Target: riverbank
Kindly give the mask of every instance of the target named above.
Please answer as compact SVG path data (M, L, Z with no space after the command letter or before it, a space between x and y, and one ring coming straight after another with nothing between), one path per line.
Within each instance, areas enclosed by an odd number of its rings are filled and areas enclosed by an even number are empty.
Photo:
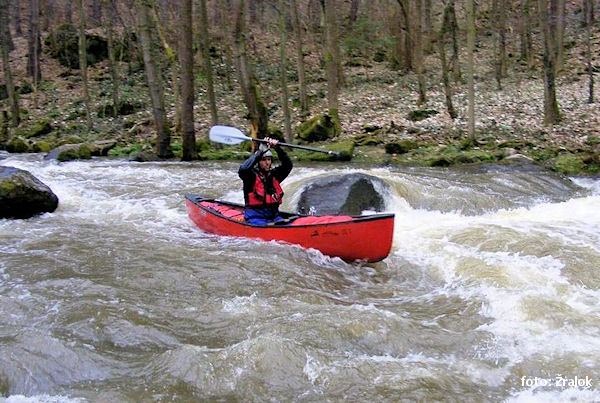
M584 70L584 65L573 49L558 80L558 101L562 116L561 124L549 127L543 125L543 84L538 72L520 65L517 60L511 60L510 76L503 80L501 90L497 89L489 56L483 52L476 54L476 140L468 141L466 116L468 104L466 84L462 81L453 82L453 101L459 117L453 120L446 113L444 94L440 81L437 55L427 57L427 102L417 107L417 81L414 74L402 74L389 68L385 62L345 68L347 85L340 90L341 135L328 142L310 145L342 150L344 164L360 163L396 165L439 166L485 162L498 162L512 155L521 154L549 169L569 175L597 175L600 171L600 111L597 103L587 104L588 78ZM87 128L83 101L73 95L80 93L80 80L76 71L67 71L54 60L43 55L43 76L53 78L43 82L39 91L20 95L24 118L22 126L9 134L17 144L6 147L13 152L45 152L63 144L108 140L118 144L109 155L123 157L152 153L154 137L150 106L145 94L143 68L134 64L120 66L127 78L121 89L123 101L132 107L130 113L113 118L102 112L109 94L109 75L106 63L100 63L90 68L90 89L93 99L100 99L94 106L92 130ZM247 147L225 147L208 143L206 139L211 123L203 85L200 81L197 92L195 118L199 157L206 160L241 159L247 157ZM237 91L227 89L224 82L217 84L217 97L220 123L248 130L245 107ZM312 116L326 112L326 83L319 79L319 66L314 64L308 74L312 78L309 88ZM274 127L282 127L283 118L278 88L265 78L262 96L270 107L270 121ZM322 160L324 155L296 152L292 154L295 160ZM175 122L173 93L166 92L170 121ZM175 132L172 136L173 151L178 158L182 144ZM298 109L292 107L293 127L301 123ZM24 57L22 38L18 38L16 59ZM17 76L23 78L24 74L17 69ZM295 94L297 89L292 86L291 93Z

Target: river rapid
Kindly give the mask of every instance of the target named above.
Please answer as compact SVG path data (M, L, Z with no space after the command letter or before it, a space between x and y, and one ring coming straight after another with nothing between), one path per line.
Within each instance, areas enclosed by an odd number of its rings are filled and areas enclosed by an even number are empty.
M361 172L386 181L386 211L397 214L391 256L376 264L349 263L295 246L205 234L193 226L184 207L184 194L189 192L238 202L243 200L236 162L138 163L108 159L61 163L44 161L41 155L3 155L0 164L27 170L53 189L61 201L56 212L25 220L0 220L0 394L8 402L54 402L223 401L455 401L500 401L517 402L600 401L600 179L564 179L542 171L487 167L464 169L389 168L344 169L339 165L300 165L284 183L286 210L293 210L302 188L325 174Z

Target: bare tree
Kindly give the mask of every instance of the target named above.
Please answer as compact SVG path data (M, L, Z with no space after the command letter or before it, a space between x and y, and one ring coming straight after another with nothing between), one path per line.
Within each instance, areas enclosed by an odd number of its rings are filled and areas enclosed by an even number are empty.
M329 114L335 121L339 122L339 105L338 94L339 78L337 74L337 67L335 47L337 46L336 35L334 30L336 25L335 14L335 0L325 0L326 39L326 50L325 57L327 76L327 94Z
M308 103L306 78L303 48L303 38L297 4L297 0L291 0L291 5L290 7L292 15L292 20L294 28L297 60L298 80L299 90L300 110L300 114L304 117L308 115L309 109Z
M506 9L508 6L506 0L493 0L493 12L495 23L496 48L495 75L498 89L502 89L502 80L507 74L506 35Z
M531 18L531 8L532 0L521 0L521 12L519 24L520 36L520 47L521 59L525 61L530 68L533 63L533 50L531 29L530 29L532 21Z
M553 21L557 16L551 13L556 12L558 0L538 0L540 24L543 34L543 44L544 48L543 57L544 83L544 124L553 125L560 121L560 114L556 96L556 85L555 81L556 69L556 44L556 32ZM551 12L549 11L549 4Z
M594 81L592 61L592 53L591 44L592 28L593 0L584 0L586 5L584 8L586 25L586 39L587 67L589 79L589 86L588 103L594 103Z
M181 113L182 141L182 161L189 161L197 158L195 141L194 118L193 110L194 106L194 89L193 66L193 46L192 23L192 0L180 0L180 29L179 52L179 60L181 67L181 96L182 100Z
M87 60L87 53L86 46L87 48L86 33L86 12L84 0L79 0L79 61L80 73L82 80L82 86L83 98L86 110L86 118L88 129L92 129L92 124L90 102L91 104L88 83Z
M22 27L21 14L21 1L19 0L12 0L14 13L13 11L13 22L16 36L20 36L19 37L23 35Z
M474 90L474 62L475 30L475 7L474 0L467 0L466 10L467 16L467 58L468 56L467 65L468 87L468 100L469 104L468 109L468 135L471 142L475 142L475 108L474 101L475 103Z
M118 116L120 105L120 80L117 62L116 61L114 41L114 32L113 25L116 18L116 11L114 1L116 0L103 0L104 8L106 15L105 21L108 46L109 68L113 89L112 93L113 109L113 116Z
M40 64L41 44L39 24L39 0L30 0L29 28L28 43L28 62L27 67L28 75L34 78L34 89L37 89L37 86L41 79L41 68Z
M248 109L252 127L252 135L262 138L268 135L268 119L267 108L261 96L259 86L252 66L249 62L247 55L246 44L245 9L246 7L245 0L238 0L234 12L234 19L235 23L234 34L234 45L238 76L244 100Z
M18 127L20 120L19 103L13 80L9 59L9 46L6 35L2 35L0 38L0 49L5 81L7 91L11 117L11 127ZM9 27L8 8L8 4L7 0L0 0L0 29L3 33Z
M165 108L163 83L160 70L158 63L159 59L154 44L152 33L155 28L152 23L151 10L151 5L148 0L137 0L138 12L138 27L140 41L146 74L146 78L151 100L155 127L157 135L156 148L156 153L159 158L167 158L172 157L170 133L167 121Z
M458 116L452 102L452 89L450 85L449 70L446 56L445 41L446 34L450 31L450 15L451 11L450 8L453 7L453 0L448 0L448 3L445 5L444 10L442 24L438 36L438 45L442 71L442 78L444 86L446 105L449 116L454 119Z
M423 0L415 0L416 5L415 10L415 58L416 70L418 81L418 99L417 101L418 105L422 105L427 101L426 94L426 87L424 71L423 50L423 34L422 29L423 7Z
M280 50L280 80L282 92L282 106L284 118L284 135L287 142L291 142L292 140L291 120L289 104L289 92L287 84L287 60L286 49L287 43L286 10L285 0L280 0L279 4L280 6L280 33L281 37Z
M208 21L206 0L200 0L199 4L200 12L200 24L201 46L203 59L203 63L207 81L207 86L208 98L211 115L211 120L213 125L218 124L218 116L214 86L213 71L209 48L209 40Z

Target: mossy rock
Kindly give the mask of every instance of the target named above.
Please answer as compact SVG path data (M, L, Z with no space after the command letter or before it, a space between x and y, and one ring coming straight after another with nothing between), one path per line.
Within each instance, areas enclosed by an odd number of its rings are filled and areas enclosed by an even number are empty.
M43 140L38 140L40 141L37 141L32 145L31 150L36 153L43 152L41 153L46 153L50 151L52 149L52 145L47 141Z
M388 143L385 144L385 152L388 154L404 154L410 151L419 147L419 145L417 142L410 140L400 140L400 141Z
M303 141L307 142L324 141L335 137L341 133L341 127L339 123L335 121L335 119L325 113L324 115L318 115L305 122L298 125L296 129L296 137Z
M55 159L60 162L64 162L79 159L91 159L91 151L87 144L65 144L50 151L44 158L48 160L51 159Z
M383 141L380 136L378 132L370 132L361 134L355 136L353 140L356 146L367 146L380 145Z
M560 154L554 159L549 161L549 164L552 170L568 175L581 175L598 174L600 171L600 157L594 154L584 153L573 154L573 153Z
M53 131L53 127L48 119L41 119L33 124L31 127L17 130L16 134L26 138L37 137L45 135L50 133Z
M72 136L74 135L59 139L56 145L60 146L68 144L78 144L83 142L85 141L81 138L77 136Z
M28 143L23 139L19 137L13 137L12 139L8 141L5 147L5 150L11 153L26 153L30 151L30 148Z
M415 110L411 111L408 115L408 119L412 121L417 121L424 120L439 113L437 110L429 109L418 109L420 110Z

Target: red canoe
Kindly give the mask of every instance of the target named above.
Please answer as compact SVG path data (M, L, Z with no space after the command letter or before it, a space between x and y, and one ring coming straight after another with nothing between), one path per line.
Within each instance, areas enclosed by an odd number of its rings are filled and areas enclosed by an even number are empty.
M372 262L377 262L387 257L391 249L394 223L394 214L378 214L363 216L313 216L297 215L281 212L281 216L290 220L284 225L257 226L245 223L243 216L245 207L238 204L210 199L191 194L186 194L186 206L190 218L199 228L208 233L220 235L261 239L267 241L275 240L299 245L306 248L314 248L329 256L339 257L347 261L358 260Z

